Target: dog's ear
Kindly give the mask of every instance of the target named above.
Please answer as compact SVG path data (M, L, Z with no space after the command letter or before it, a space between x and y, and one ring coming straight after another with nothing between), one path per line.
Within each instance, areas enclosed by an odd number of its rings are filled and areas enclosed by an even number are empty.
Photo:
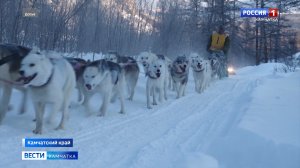
M104 70L110 68L108 66L108 62L105 60L101 60L100 65L99 63L98 67L100 71L106 71Z
M44 60L46 58L44 54L42 54L40 50L36 47L33 47L31 51L30 50L29 54L38 55L40 60Z
M35 47L33 47L30 52L30 54L34 54L41 55L41 50L40 52L39 48Z
M24 57L33 49L29 48L28 48L24 46L19 45L17 46L19 49L19 55L22 57Z

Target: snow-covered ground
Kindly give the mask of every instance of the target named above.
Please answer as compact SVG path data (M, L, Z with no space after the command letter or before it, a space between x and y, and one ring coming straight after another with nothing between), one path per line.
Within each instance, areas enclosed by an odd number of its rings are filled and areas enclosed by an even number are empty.
M194 85L192 75L189 81L186 96L180 99L175 99L175 93L169 90L168 101L155 107L150 110L146 108L145 81L144 73L140 76L133 103L126 100L126 115L117 114L120 108L118 101L110 106L106 116L102 118L96 116L96 112L100 105L99 95L94 97L91 104L95 111L94 115L86 117L82 106L72 107L66 129L58 131L53 130L58 122L59 116L55 125L44 125L43 135L35 135L31 132L36 124L31 120L35 117L31 105L24 115L17 115L20 93L15 90L11 102L17 105L9 112L0 127L0 167L73 167L96 168L300 168L300 71L286 74L280 73L274 73L275 64L263 64L256 67L246 67L237 71L237 75L215 82L202 94L194 93ZM77 150L79 154L79 161L21 161L21 150ZM24 137L69 138L74 138L74 147L70 149L66 148L60 149L33 148L27 149L22 147L22 141Z

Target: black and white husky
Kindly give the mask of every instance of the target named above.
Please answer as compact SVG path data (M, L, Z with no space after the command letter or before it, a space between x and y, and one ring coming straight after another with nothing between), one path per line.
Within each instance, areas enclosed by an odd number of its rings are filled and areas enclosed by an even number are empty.
M83 83L83 75L82 75L84 71L85 67L88 63L88 62L83 59L79 58L65 57L65 58L72 66L75 72L76 78L76 86L78 90L79 100L78 104L80 105L84 103L85 103L85 95L88 95L88 93L84 87Z
M121 104L121 108L120 113L125 113L124 106L124 97L123 93L124 77L124 73L120 65L116 63L108 61L104 60L99 60L89 63L91 64L86 65L85 69L83 73L84 86L87 91L92 94L86 95L85 96L85 102L84 104L88 113L90 113L89 105L88 103L91 96L92 95L98 92L102 93L103 97L103 102L101 106L99 116L104 116L107 110L108 106L108 105L112 99L116 96L118 96Z
M126 84L129 95L129 100L133 100L133 99L135 88L137 84L138 79L140 70L139 71L139 67L135 59L134 59L130 57L121 56L115 52L111 52L105 55L105 59L112 62L117 63L122 67L124 71L125 79Z
M24 94L21 104L20 113L22 113L25 111L26 97L27 95L24 87L14 85L15 82L20 78L19 71L21 60L29 53L31 49L26 47L14 44L0 44L0 90L2 87L2 93L0 97L0 125L4 118L6 113L8 109L10 98L11 98L12 88L15 88L23 92Z
M171 75L174 82L177 93L177 98L179 98L185 95L185 91L188 80L189 68L189 61L187 57L185 56L178 56L174 61L171 68Z
M42 130L44 114L46 105L52 105L51 113L48 122L53 122L56 113L62 108L62 115L61 120L59 126L55 129L63 129L68 115L69 107L71 100L71 95L74 89L76 84L75 75L74 71L71 65L63 58L59 56L55 57L49 57L41 53L34 48L21 62L21 67L19 72L22 76L21 80L28 88L33 101L35 110L36 118L36 128L32 131L36 134L41 134Z

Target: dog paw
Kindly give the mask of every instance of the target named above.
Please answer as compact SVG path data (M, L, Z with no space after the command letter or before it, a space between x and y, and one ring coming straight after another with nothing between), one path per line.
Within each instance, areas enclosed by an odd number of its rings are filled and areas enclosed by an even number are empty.
M18 114L21 115L25 114L26 112L26 110L20 110Z
M105 114L101 113L96 116L100 117L104 117L104 115Z
M85 116L88 117L92 116L92 113L90 112L86 112Z
M42 134L42 130L38 130L36 129L32 131L34 132L32 133L37 134Z
M13 110L13 106L11 105L9 105L7 110L9 111Z
M148 109L152 109L152 107L151 106L147 106Z
M155 102L153 102L153 105L159 105Z
M118 112L121 114L125 114L125 112L123 111Z
M48 118L46 122L48 123L46 124L52 124L53 122L53 120L49 119Z

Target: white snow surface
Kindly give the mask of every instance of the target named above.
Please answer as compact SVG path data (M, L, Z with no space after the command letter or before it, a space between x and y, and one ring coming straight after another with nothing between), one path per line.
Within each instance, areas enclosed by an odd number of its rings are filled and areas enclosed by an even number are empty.
M52 125L45 123L42 136L31 133L35 126L34 119L34 112L30 102L25 114L19 116L18 111L21 94L14 90L11 102L14 106L12 110L8 112L0 128L0 168L13 167L36 168L45 167L122 168L300 168L300 75L299 71L291 73L277 73L273 71L276 64L272 63L258 66L250 66L237 70L237 74L226 79L213 82L201 95L194 91L194 81L191 74L189 79L186 96L175 100L175 92L168 91L168 100L150 110L146 108L146 92L145 88L146 80L145 76L141 72L133 102L126 100L126 115L118 114L120 107L118 101L110 105L106 117L96 117L101 101L100 96L95 96L92 100L92 109L96 112L91 116L87 117L82 106L73 106L70 111L70 117L66 125L66 129L58 131L54 130L58 123L60 115L57 116L57 122ZM79 151L79 161L21 161L21 152L26 150L71 151ZM22 138L32 138L74 138L74 148L22 148Z

